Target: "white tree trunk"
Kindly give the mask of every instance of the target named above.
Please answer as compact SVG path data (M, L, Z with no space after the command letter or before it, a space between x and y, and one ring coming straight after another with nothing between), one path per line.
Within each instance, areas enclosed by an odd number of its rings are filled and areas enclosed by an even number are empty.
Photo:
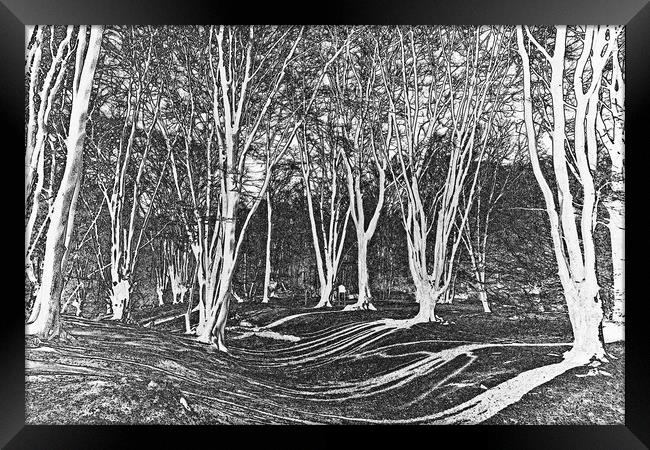
M621 200L615 200L608 204L607 207L609 214L609 225L613 270L614 294L613 320L619 322L624 322L625 313L624 310L625 286L625 276L624 272L625 266L625 234L624 211L624 202Z
M597 296L598 288L596 282L586 282L565 287L565 296L574 336L573 348L564 355L567 360L575 360L581 363L588 363L592 357L601 359L606 355L600 337L600 327L603 317L602 304Z
M413 180L414 192L414 201L408 205L409 213L406 223L410 226L407 230L407 241L410 269L415 288L415 299L419 306L418 313L414 318L407 320L405 324L438 321L435 311L436 304L445 291L435 284L436 280L440 280L443 274L440 270L444 270L446 241L443 245L439 230L434 248L434 258L435 262L432 275L427 272L427 236L425 227L419 220L415 220L418 211L421 218L424 218L421 202L417 188L417 181ZM439 211L437 220L438 230L440 229L444 215L443 211Z
M305 152L302 163L304 190L307 201L313 245L320 285L320 300L314 308L332 307L330 298L338 269L347 231L347 227L351 212L350 206L346 211L342 227L339 220L339 212L336 208L337 181L336 166L337 155L332 155L333 161L329 183L330 188L328 232L325 232L325 227L321 224L321 234L320 239L317 229L310 182L310 169L308 158L308 152L306 145L302 148ZM324 220L322 208L323 206L321 201L321 219ZM321 238L322 242L324 258L321 254Z
M179 302L179 298L181 294L181 285L182 283L180 273L179 275L180 268L176 267L171 263L168 268L168 272L172 291L173 296L173 300L172 304L177 305Z
M608 151L611 162L610 177L612 194L610 199L604 203L608 212L613 274L613 306L611 319L604 322L603 331L605 342L624 340L625 307L625 276L624 272L625 260L625 238L624 205L625 189L624 179L625 129L624 125L625 117L625 83L619 57L619 49L617 45L612 52L612 66L611 79L609 85L609 108L603 106L601 110L601 119L599 123L602 127L599 134L603 137L603 141ZM608 130L602 118L602 113L609 114L611 121L610 130ZM611 140L609 131L613 133Z
M358 253L357 263L358 277L358 298L356 303L344 306L344 310L359 310L363 309L376 310L375 306L371 303L372 299L369 284L369 275L367 263L368 243L365 233L357 233Z
M438 321L437 317L435 313L435 309L440 293L434 290L427 278L418 277L420 278L415 282L416 292L416 299L419 305L418 314L412 319L409 320L414 323L419 323L434 322Z
M604 349L599 334L603 313L596 276L593 232L595 212L595 190L591 171L595 170L597 145L595 133L596 124L592 109L598 100L598 88L605 63L612 51L612 44L616 39L616 28L599 27L596 31L589 25L585 30L582 52L574 72L573 89L576 99L573 148L566 148L567 132L564 92L565 70L565 56L567 33L566 26L556 26L553 56L545 54L552 70L549 85L553 112L552 155L559 207L556 208L554 195L540 167L537 149L537 139L533 116L530 59L524 43L523 27L517 26L518 51L523 63L523 104L528 146L532 167L537 181L543 193L549 220L558 270L564 293L574 336L574 347L565 354L565 359L580 363L587 363L593 357L600 358L604 357ZM567 167L567 151L572 151L578 171L578 177L582 187L582 206L579 220L580 230L579 235ZM591 58L591 75L587 77L585 68ZM591 78L587 92L583 89L587 78ZM531 33L527 33L530 40L535 40ZM611 40L606 43L606 35Z
M220 351L228 352L225 343L225 326L229 310L231 281L235 266L236 232L236 215L239 197L232 184L221 201L224 202L225 220L223 224L223 257L219 273L218 290L216 298L212 295L208 295L206 301L209 306L206 310L206 322L197 338L199 342L211 344L215 343ZM216 278L210 280L208 291L214 294L213 289L210 285Z
M158 286L156 288L156 292L158 299L158 306L162 306L164 305L163 298L163 291L162 287Z
M118 277L113 279L113 283L111 295L111 306L112 314L109 320L123 321L124 317L124 313L128 310L130 303L130 294L131 286L128 279Z
M366 229L365 224L364 204L361 185L361 173L354 174L350 161L344 155L344 159L347 175L347 184L351 215L356 228L357 240L358 297L356 303L344 306L344 310L376 309L372 303L369 281L369 274L367 262L367 256L369 243L375 232L384 201L385 191L385 175L386 165L379 162L379 156L375 149L373 140L372 145L375 163L379 176L378 182L379 186L379 197L373 214ZM357 140L356 147L361 146ZM360 136L357 132L355 140ZM390 133L388 139L390 142Z
M320 297L319 301L315 307L316 308L321 308L325 307L330 308L333 306L330 299L332 294L333 288L333 281L328 279L326 283L321 283L320 293Z
M611 319L603 321L603 336L606 343L621 341L625 340L625 246L624 200L616 199L605 204L609 214L609 228L612 258L613 280L613 304L611 314Z
M480 268L476 273L476 276L478 288L479 299L481 302L483 309L485 313L492 313L489 305L488 300L487 292L485 282L485 272L484 268ZM484 262L484 255L483 260Z
M199 316L196 331L197 336L201 335L204 331L207 319L207 309L206 304L208 296L208 288L207 281L203 274L199 274L198 280L199 286Z
M263 298L262 303L268 303L269 299L269 293L271 273L271 249L272 227L272 209L270 193L268 190L266 195L267 207L267 238L266 245L265 268L265 272L263 294Z
M103 30L102 26L92 26L86 53L76 89L73 93L72 107L68 132L66 164L63 176L56 197L47 235L42 282L34 307L39 311L35 320L26 324L26 334L46 339L58 336L61 332L60 321L60 299L63 286L61 265L65 251L65 239L68 227L74 226L68 219L73 212L71 206L75 190L81 179L83 167L83 151L88 113L88 107L94 75L100 49ZM83 42L85 42L86 27L81 26L79 32L83 34ZM79 60L84 56L78 51Z
M358 249L358 299L357 303L360 307L364 307L369 303L371 299L369 283L369 276L367 263L368 243L364 236Z
M478 292L480 301L481 301L483 307L483 311L486 313L490 313L492 312L489 305L487 293L484 287L480 287Z

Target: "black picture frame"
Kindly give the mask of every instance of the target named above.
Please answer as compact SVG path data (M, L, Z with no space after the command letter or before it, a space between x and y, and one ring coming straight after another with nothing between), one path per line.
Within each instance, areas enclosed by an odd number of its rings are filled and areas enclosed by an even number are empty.
M267 427L236 426L232 427L94 426L26 426L24 414L24 338L23 305L19 297L20 288L0 291L4 323L0 330L0 347L3 351L0 385L0 444L6 448L88 449L109 448L170 448L176 445L245 448L319 448L342 447L368 448L459 445L473 439L483 448L554 449L645 449L650 442L648 339L643 339L647 302L644 287L645 252L641 245L648 242L643 220L643 207L629 207L635 203L644 204L646 188L643 172L648 166L645 110L649 104L650 59L646 45L650 42L650 7L647 0L464 0L456 2L433 0L358 0L343 2L272 2L260 3L199 0L58 0L0 0L0 46L3 52L0 67L1 112L5 129L2 144L6 170L1 177L6 184L5 208L12 199L16 210L4 222L18 229L5 232L3 241L19 246L24 232L20 221L14 219L21 211L17 193L12 195L12 187L18 186L22 171L12 169L19 167L24 154L24 24L108 24L291 23L396 24L626 24L626 165L627 241L626 288L628 301L626 307L626 395L625 426L557 426L535 427L491 426L417 427L413 426ZM18 286L20 266L8 258L10 268L2 271L1 286Z

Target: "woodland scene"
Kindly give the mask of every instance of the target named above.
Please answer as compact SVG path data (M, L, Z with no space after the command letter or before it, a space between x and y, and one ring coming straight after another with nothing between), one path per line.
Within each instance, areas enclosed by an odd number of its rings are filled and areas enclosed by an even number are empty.
M625 29L621 26L34 26L25 27L25 341L26 423L41 424L624 424L624 204L624 143Z

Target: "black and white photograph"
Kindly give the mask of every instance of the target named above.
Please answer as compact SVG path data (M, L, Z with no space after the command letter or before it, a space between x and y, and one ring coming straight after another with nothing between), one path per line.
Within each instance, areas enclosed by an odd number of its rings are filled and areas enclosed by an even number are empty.
M24 68L24 223L25 423L29 425L215 425L219 424L456 425L625 425L625 181L626 25L25 25Z

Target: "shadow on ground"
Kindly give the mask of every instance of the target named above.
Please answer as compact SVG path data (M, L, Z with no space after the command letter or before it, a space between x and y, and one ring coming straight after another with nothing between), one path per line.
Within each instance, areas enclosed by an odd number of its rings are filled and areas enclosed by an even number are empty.
M340 312L340 308L322 311L292 306L288 299L269 305L245 303L234 306L228 325L229 355L218 353L181 333L182 319L166 323L162 330L66 317L63 324L74 338L74 343L26 345L26 423L34 424L155 423L159 424L272 423L438 423L436 416L527 370L559 362L571 339L569 321L562 312L528 314L505 308L486 316L473 304L440 305L439 312L449 324L429 323L402 330L383 326L380 319L412 317L418 305L405 302L384 303L375 311ZM624 349L620 343L607 347L614 359L596 369L587 367L574 369L526 394L520 401L504 409L485 422L495 424L536 424L563 423L623 424ZM268 329L263 328L288 317L292 318Z

